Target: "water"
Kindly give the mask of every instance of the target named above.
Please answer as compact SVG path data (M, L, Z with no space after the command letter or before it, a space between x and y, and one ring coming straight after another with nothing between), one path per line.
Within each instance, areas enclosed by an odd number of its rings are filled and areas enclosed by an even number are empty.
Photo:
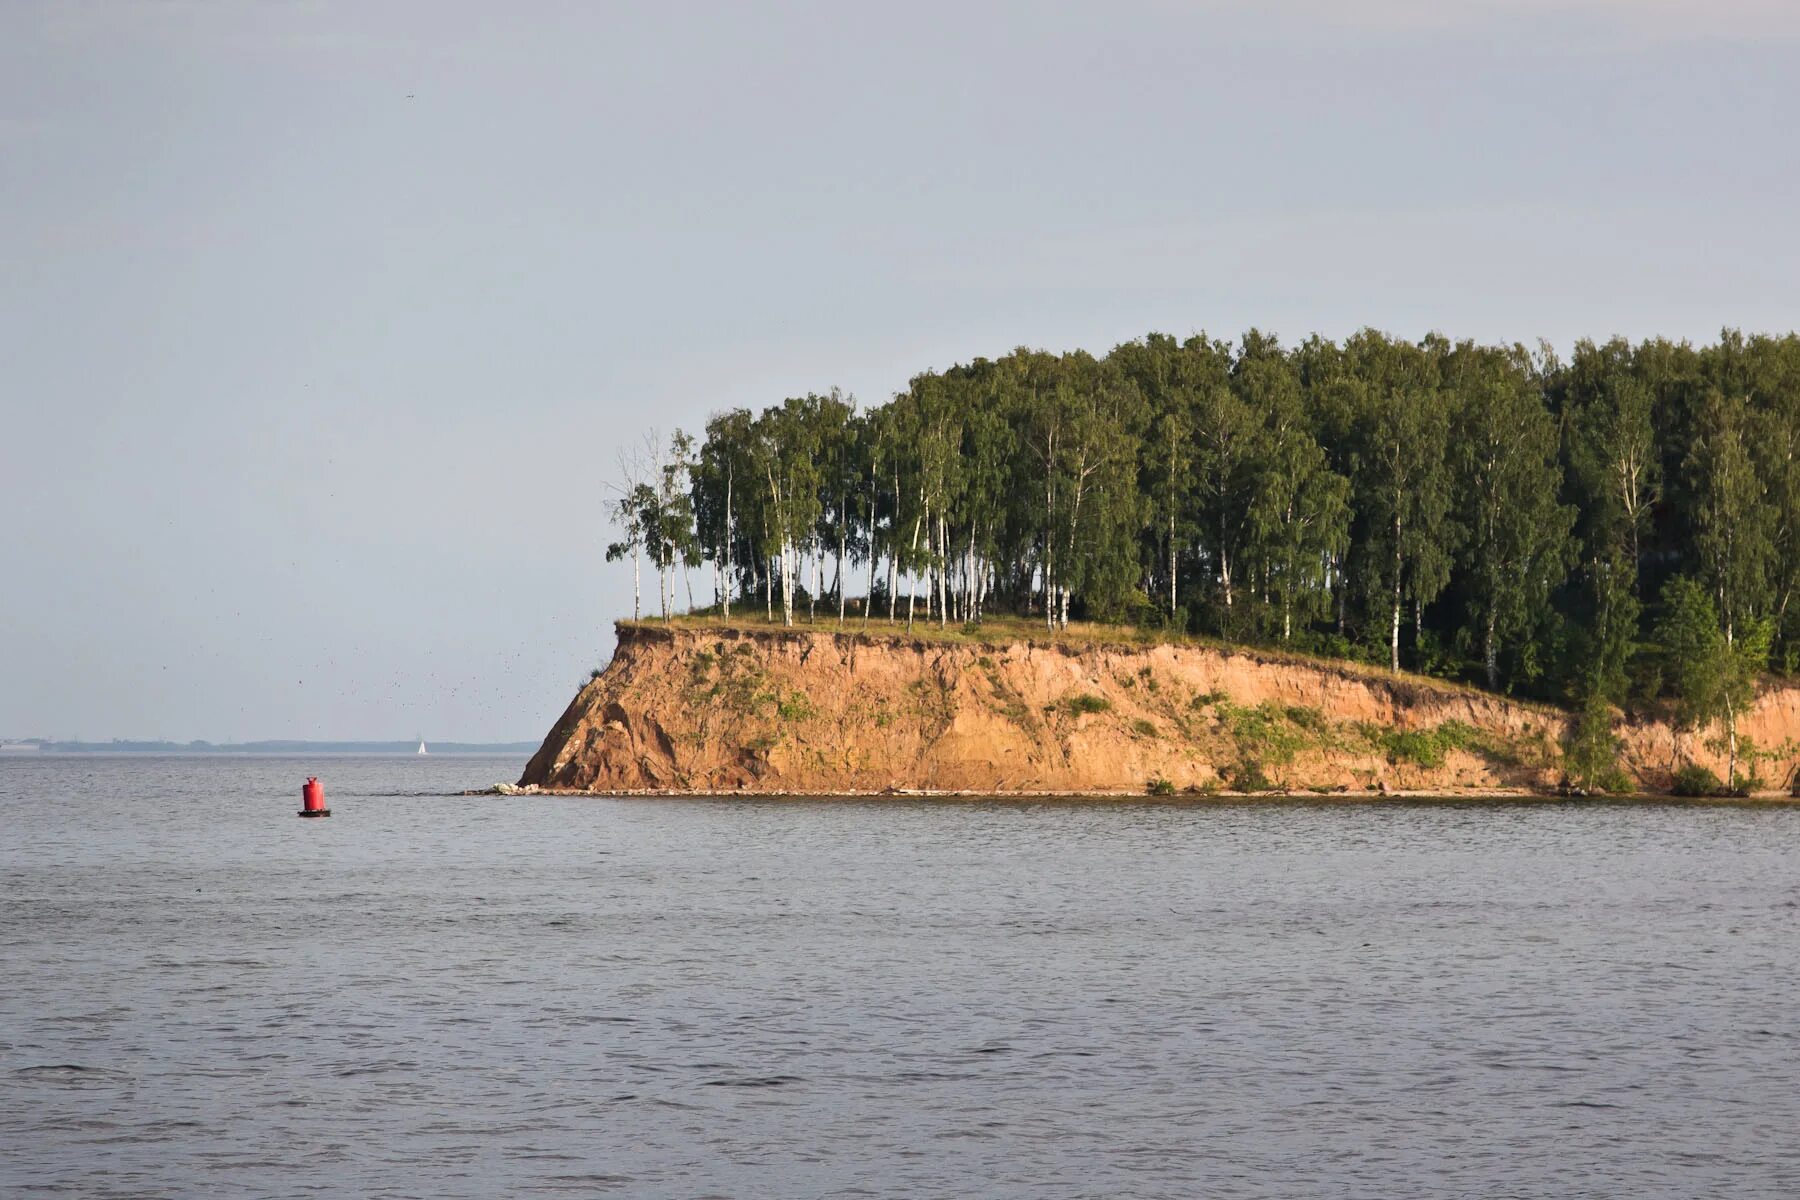
M0 1194L103 1196L1246 1196L1791 1196L1800 1193L1800 1009L1800 809L1751 807L951 804L456 798L442 793L517 777L518 760L140 758L0 759ZM331 820L298 821L299 785L313 771L325 778Z

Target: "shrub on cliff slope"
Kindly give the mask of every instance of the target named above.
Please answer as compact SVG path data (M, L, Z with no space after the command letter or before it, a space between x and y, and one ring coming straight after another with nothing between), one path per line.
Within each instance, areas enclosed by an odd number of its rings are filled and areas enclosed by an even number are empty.
M1618 759L1621 742L1612 732L1612 709L1596 696L1590 700L1570 726L1564 749L1564 765L1570 783L1579 788L1619 793L1634 791L1633 781L1619 768Z
M1688 763L1675 772L1671 788L1672 794L1685 797L1709 797L1727 795L1724 783L1710 770L1698 764Z
M1236 790L1244 792L1258 792L1275 790L1278 785L1266 775L1260 762L1254 759L1246 759L1238 764L1229 773L1231 785Z
M1242 754L1252 761L1282 764L1290 762L1299 751L1322 744L1325 723L1322 714L1317 721L1308 716L1303 724L1296 724L1290 714L1295 711L1306 712L1311 710L1285 708L1270 701L1248 708L1222 700L1215 703L1214 708Z

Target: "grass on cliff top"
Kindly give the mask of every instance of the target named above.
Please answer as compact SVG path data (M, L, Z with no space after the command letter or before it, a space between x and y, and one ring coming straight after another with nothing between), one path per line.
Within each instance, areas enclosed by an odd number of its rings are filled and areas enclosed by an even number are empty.
M1472 685L1351 660L1271 647L1231 643L1218 638L1097 622L1072 622L1068 628L1050 631L1042 620L1006 614L984 616L979 625L940 624L920 619L908 630L903 618L890 624L884 616L850 617L841 622L822 611L811 622L800 612L791 628L765 618L760 610L734 612L729 619L706 613L673 616L667 623L659 618L617 621L620 630L664 631L672 627L689 631L729 631L752 634L824 634L853 636L876 642L947 644L995 649L1022 642L1087 649L1106 648L1141 650L1163 645L1192 646L1245 657L1257 662L1308 666L1359 678L1384 680L1447 694L1493 698L1519 707L1549 713L1563 711L1548 703L1498 695Z

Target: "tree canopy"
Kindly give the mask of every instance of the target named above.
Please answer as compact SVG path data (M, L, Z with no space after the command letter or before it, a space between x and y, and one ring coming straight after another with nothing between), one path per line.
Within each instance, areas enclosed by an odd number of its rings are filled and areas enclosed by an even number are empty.
M713 416L697 445L680 432L609 507L623 535L610 554L647 557L667 579L695 564L711 568L717 605L756 605L787 623L813 618L822 603L840 619L969 623L995 611L1030 616L1052 630L1075 620L1117 621L1378 662L1583 705L1690 690L1728 655L1734 669L1792 669L1800 655L1800 338L1722 334L1717 344L1580 342L1565 363L1546 348L1400 338L1367 329L1339 343L1316 336L1290 348L1257 329L1234 340L1150 334L1100 355L1027 349L918 374L889 402L866 411L835 390ZM1659 636L1676 636L1699 663L1674 664ZM1703 618L1717 628L1719 647L1694 632Z

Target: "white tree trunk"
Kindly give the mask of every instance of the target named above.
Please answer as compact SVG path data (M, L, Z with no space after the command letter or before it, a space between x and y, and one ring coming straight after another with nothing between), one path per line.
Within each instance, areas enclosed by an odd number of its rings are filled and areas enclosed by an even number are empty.
M1401 546L1402 524L1397 514L1393 524L1394 548L1393 558L1392 611L1390 649L1391 669L1397 672L1400 668L1399 646L1402 605L1402 585L1401 580L1403 564Z
M868 570L863 620L865 627L872 615L873 601L873 587L876 580L877 558L873 516L870 521L869 553Z
M938 626L945 629L950 623L950 581L944 576L949 576L950 568L949 526L941 516L938 520L938 558L943 564L938 569Z

